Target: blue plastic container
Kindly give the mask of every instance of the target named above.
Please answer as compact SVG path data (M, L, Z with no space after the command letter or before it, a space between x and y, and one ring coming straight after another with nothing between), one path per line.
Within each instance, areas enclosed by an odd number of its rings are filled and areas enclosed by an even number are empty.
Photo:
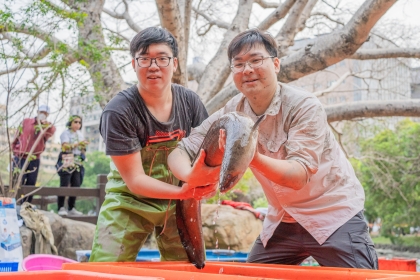
M247 257L247 253L237 252L233 250L214 249L212 250L206 250L206 257L207 261L213 261L234 262L246 262ZM140 262L147 261L160 261L160 252L156 249L142 249L138 254L136 261ZM89 259L91 251L87 250L83 252L87 260Z
M18 271L18 268L19 262L0 262L0 272L11 272Z

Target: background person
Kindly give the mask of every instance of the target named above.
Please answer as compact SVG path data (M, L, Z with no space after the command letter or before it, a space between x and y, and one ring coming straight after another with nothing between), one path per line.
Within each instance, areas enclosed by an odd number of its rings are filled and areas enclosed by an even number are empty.
M68 187L68 186L77 188L81 186L83 168L84 170L83 163L85 156L86 146L90 143L85 140L83 135L80 131L82 127L82 118L77 115L72 115L66 125L67 129L60 136L62 151L59 155L59 158L57 163L58 173L60 177L60 187ZM57 202L58 204L58 215L84 215L75 208L76 197L69 197L68 202L68 208L64 208L65 196L58 196Z
M24 119L12 143L12 148L14 157L13 160L13 184L16 184L20 173L20 172L25 172L22 178L22 185L35 186L37 180L40 164L40 157L45 148L47 140L55 133L56 129L54 125L47 121L51 109L46 105L40 105L38 109L38 115L34 118L28 118ZM41 131L40 126L47 129L33 151L32 157L29 158L29 163L26 169L22 170L24 164L30 151L35 143ZM32 202L33 196L29 196L21 201L23 202ZM21 169L21 171L19 172L15 172L15 168Z
M281 66L277 54L277 44L272 36L257 29L251 29L238 34L227 48L235 85L241 92L194 130L188 138L184 138L176 149L169 156L168 163L175 176L188 183L192 180L202 180L202 184L212 183L197 166L206 165L199 161L191 168L191 160L199 150L200 145L212 123L225 113L235 111L244 112L255 121L261 116L265 116L259 126L259 135L256 153L250 165L250 169L262 186L269 204L262 231L248 256L247 262L279 264L299 264L311 255L321 266L345 267L378 269L378 261L376 252L365 222L363 213L365 196L364 191L350 163L345 156L328 125L327 117L322 105L314 95L302 89L278 82L277 77ZM222 129L220 139L222 148L226 136Z

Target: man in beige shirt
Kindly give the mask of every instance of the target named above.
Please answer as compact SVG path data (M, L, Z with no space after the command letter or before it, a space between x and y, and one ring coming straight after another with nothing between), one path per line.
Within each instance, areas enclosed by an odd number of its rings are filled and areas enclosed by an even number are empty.
M364 202L364 191L351 165L340 148L328 126L327 117L322 105L314 95L301 89L277 82L277 75L280 69L280 61L277 57L277 44L271 36L256 29L252 29L237 35L229 45L228 54L235 84L241 93L232 99L222 108L193 130L189 137L183 139L168 159L169 167L178 178L191 184L203 185L214 184L218 178L216 172L203 165L203 160L199 160L191 168L191 160L198 151L201 143L212 123L225 113L233 111L242 111L256 121L260 115L265 115L259 127L258 147L250 167L255 176L262 186L269 204L267 215L261 232L248 256L248 262L284 264L298 264L311 255L323 266L347 267L377 269L377 255L363 216ZM200 158L206 155L201 151ZM221 142L224 137L221 131Z

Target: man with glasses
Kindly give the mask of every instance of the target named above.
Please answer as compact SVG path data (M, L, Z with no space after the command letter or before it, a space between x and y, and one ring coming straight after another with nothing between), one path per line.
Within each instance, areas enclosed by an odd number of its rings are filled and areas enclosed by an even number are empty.
M191 160L198 151L201 143L212 123L225 113L233 111L242 111L255 121L263 115L259 128L259 136L256 153L250 165L251 170L262 186L268 201L268 212L265 218L262 231L249 254L247 262L279 264L299 264L310 256L314 257L321 266L329 266L377 269L377 256L363 216L364 202L364 191L351 166L335 139L327 123L327 117L322 105L314 95L304 90L276 81L281 66L277 54L277 45L273 37L256 29L252 29L235 36L228 48L228 55L231 66L234 83L241 93L234 97L221 109L206 120L186 138L182 139L178 146L169 156L168 163L175 176L184 182L205 185L214 184L217 177L213 175L204 176L199 171L204 162L198 162L191 168ZM226 138L222 129L219 140L221 149ZM214 174L207 169L207 174Z
M157 27L149 27L138 33L131 41L130 50L132 57L132 65L138 80L137 84L117 94L106 106L101 116L100 131L106 145L106 154L111 156L111 169L106 187L106 197L99 214L90 261L114 262L119 261L135 261L138 253L149 235L154 232L162 260L189 260L181 243L175 220L175 200L194 197L198 199L214 191L215 186L196 188L190 184L184 184L178 188L178 181L167 168L167 156L182 138L189 135L192 128L198 126L208 115L204 106L195 93L179 85L170 83L178 64L177 56L178 48L176 40L167 30Z

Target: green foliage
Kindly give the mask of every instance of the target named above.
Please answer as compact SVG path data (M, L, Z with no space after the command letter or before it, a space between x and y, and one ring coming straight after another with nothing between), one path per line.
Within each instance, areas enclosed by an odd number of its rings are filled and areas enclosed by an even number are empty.
M258 207L267 208L268 206L268 202L266 198L264 197L260 197L258 198L252 202L253 209L254 208L260 208Z
M353 160L352 163L365 190L366 194L366 202L365 206L368 219L371 221L380 216L383 222L381 232L382 235L391 237L398 233L397 229L403 226L416 226L420 225L420 216L418 212L420 208L420 160L420 124L408 120L404 120L397 124L395 130L386 129L376 134L374 137L361 141L361 151L363 155L359 160Z
M85 174L82 187L96 188L97 175L102 174L108 174L110 170L110 158L102 152L95 151L97 152L88 153L86 156L87 160L84 165L85 170Z
M225 193L220 193L218 190L218 194L213 197L209 199L207 199L206 203L210 204L214 204L218 202L218 200L222 201L223 200L233 200L236 196L233 190L239 190L243 193L245 194L249 192L250 188L250 184L252 184L252 179L253 181L254 177L250 169L246 169L248 170L246 171L241 179L233 189Z
M376 236L378 237L372 237L372 242L373 240L374 244L392 244L391 240L389 239L391 238L380 236Z

